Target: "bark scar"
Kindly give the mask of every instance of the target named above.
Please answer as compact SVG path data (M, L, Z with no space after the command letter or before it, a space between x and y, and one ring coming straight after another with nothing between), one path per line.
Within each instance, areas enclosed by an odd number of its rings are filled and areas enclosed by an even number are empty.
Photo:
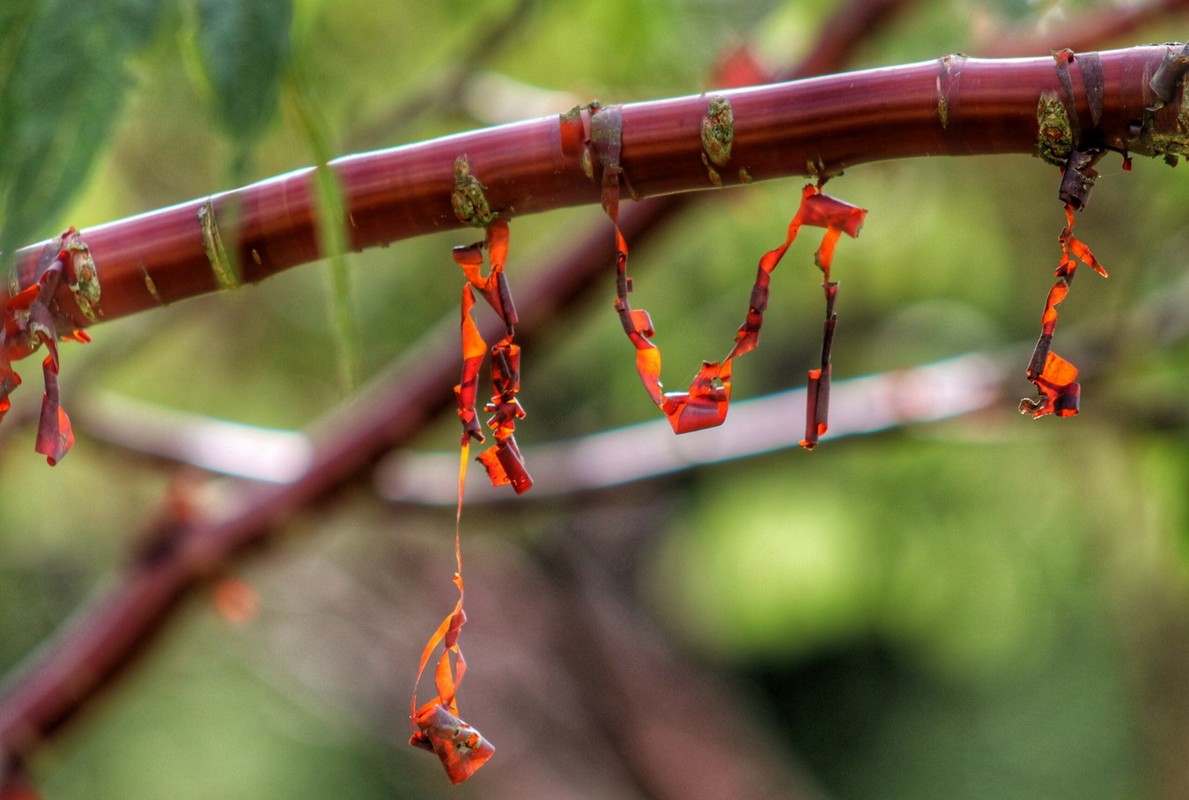
M1038 131L1037 144L1037 154L1043 161L1058 166L1064 166L1074 148L1074 134L1068 109L1065 104L1055 92L1044 91L1040 95L1037 108Z
M710 181L717 186L722 186L722 179L716 168L725 166L730 158L733 144L734 128L733 110L729 99L722 95L715 95L708 102L707 109L702 121L701 140L703 149L702 160L707 169Z
M455 185L451 197L452 206L456 217L462 223L477 227L485 227L495 220L498 214L492 210L485 195L486 186L479 181L471 172L469 161L466 153L456 157L453 167L454 181Z
M223 243L219 229L213 200L208 198L198 210L197 215L200 224L203 246L219 289L230 290L240 288L241 282L234 265L230 259Z
M104 313L99 305L101 289L97 267L89 248L75 228L69 228L62 236L62 243L59 258L64 263L66 283L80 313L90 322L95 322Z
M948 127L950 116L957 104L957 94L960 84L962 69L967 57L962 53L943 55L939 60L940 69L936 79L936 89L937 97L936 114L943 129Z

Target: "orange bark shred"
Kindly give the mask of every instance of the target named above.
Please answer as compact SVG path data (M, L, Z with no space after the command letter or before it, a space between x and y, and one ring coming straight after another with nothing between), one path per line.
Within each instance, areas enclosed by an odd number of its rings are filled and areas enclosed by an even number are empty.
M460 526L466 467L469 460L470 435L464 434L461 444L455 538L455 553L457 569L453 578L459 594L454 610L444 618L427 642L421 656L410 707L413 731L408 743L434 753L438 756L451 782L457 784L467 779L494 755L494 747L475 729L458 717L457 692L466 671L466 662L458 642L462 626L466 621L460 540ZM440 644L443 650L434 670L436 696L422 705L417 704L417 688L431 658Z
M453 579L459 594L454 610L444 618L426 643L420 660L410 708L413 730L409 744L436 753L453 784L466 780L494 755L494 746L474 728L459 717L457 694L467 668L459 643L461 630L466 621L460 533L465 481L471 441L485 442L485 436L476 411L479 372L485 356L490 354L493 395L484 410L492 414L487 423L497 442L478 456L494 486L511 485L519 495L533 486L514 436L516 422L526 416L517 398L520 386L520 348L514 341L514 327L518 319L504 272L510 233L506 221L497 218L487 226L485 241L453 249L453 257L467 281L462 290L460 322L463 367L459 384L454 387L458 416L462 426L455 533L456 572ZM477 290L505 324L505 335L489 349L472 316ZM443 648L434 670L435 697L420 706L417 701L417 687L439 644ZM483 251L487 250L491 270L482 275Z
M804 187L799 208L789 225L784 243L763 255L759 262L746 317L736 334L734 347L721 362L705 361L685 392L664 392L660 378L662 354L654 342L655 328L647 311L631 308L628 296L632 289L632 280L627 274L628 248L618 224L618 180L603 183L603 205L615 226L617 287L615 306L626 334L636 349L636 369L645 389L678 434L718 426L725 420L730 401L733 359L755 349L769 300L771 275L803 226L810 225L826 229L814 260L824 274L823 288L827 303L821 367L810 371L806 434L800 445L810 450L826 430L830 373L830 351L836 319L833 309L838 284L829 280L833 252L841 234L857 237L867 211L821 193L819 186L811 184Z
M837 292L837 282L828 281L829 270L828 265L822 269L828 278L823 283L823 288L826 298L826 317L824 328L820 367L809 371L808 376L805 437L799 443L804 449L811 450L816 446L820 438L828 430L828 412L831 372L831 348L837 318L834 312L834 305Z
M1064 207L1066 224L1059 237L1061 256L1055 275L1057 279L1047 296L1045 308L1042 314L1042 330L1026 371L1027 377L1038 389L1038 397L1021 399L1019 409L1022 414L1031 414L1034 419L1049 414L1063 417L1076 415L1079 411L1081 387L1077 380L1078 370L1072 363L1051 351L1052 340L1058 318L1057 307L1067 296L1079 262L1093 269L1103 277L1107 277L1107 272L1088 247L1074 236L1075 210L1068 202Z
M497 219L487 226L487 235L484 242L454 248L453 257L466 278L462 302L462 326L464 369L461 382L455 389L464 438L485 441L475 410L478 374L484 355L490 352L493 393L484 410L492 414L487 423L495 437L495 443L478 457L494 486L511 485L517 494L525 493L533 484L514 436L516 422L526 416L518 398L520 387L520 347L514 341L514 328L518 318L504 272L509 240L509 230L506 221ZM506 333L489 351L470 314L475 304L474 289L479 292L504 323ZM484 248L488 253L491 269L485 277L481 272Z

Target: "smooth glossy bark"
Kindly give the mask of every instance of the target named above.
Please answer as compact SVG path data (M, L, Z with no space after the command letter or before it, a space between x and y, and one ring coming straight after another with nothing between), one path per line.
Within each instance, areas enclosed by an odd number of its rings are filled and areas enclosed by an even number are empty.
M1073 143L1154 156L1189 152L1183 84L1173 101L1155 113L1145 111L1158 103L1149 82L1172 47L1163 45L1081 54L1063 67L1061 58L982 59L948 56L933 61L621 106L624 198L704 190L784 177L829 175L868 162L900 158L997 154L1042 154L1050 161ZM590 136L590 108L339 159L330 163L344 191L351 247L358 250L464 225L453 205L456 159L465 155L491 209L505 218L600 201L597 157L583 141ZM113 319L226 287L210 255L212 234L222 243L245 283L321 258L311 167L227 192L82 231L98 267L102 293L100 320ZM704 157L702 129L711 98L726 98L733 108L733 141L728 163L711 171ZM1059 141L1046 143L1039 108L1055 98L1069 121L1067 130L1047 130ZM64 287L57 295L65 326L89 325ZM21 274L29 275L44 244L22 250Z

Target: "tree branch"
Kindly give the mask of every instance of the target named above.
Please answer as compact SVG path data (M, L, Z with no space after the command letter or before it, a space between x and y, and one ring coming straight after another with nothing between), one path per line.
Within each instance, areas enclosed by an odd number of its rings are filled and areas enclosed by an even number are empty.
M801 175L825 177L866 162L899 158L1013 153L1038 155L1059 164L1075 144L1157 157L1189 153L1189 134L1182 120L1182 91L1155 114L1145 111L1158 102L1148 83L1171 48L1144 46L1082 55L1070 66L1052 57L994 60L949 56L933 61L712 93L729 101L733 110L733 145L728 165L711 173L703 159L701 131L709 98L706 94L625 105L621 107L623 195L639 198ZM456 160L464 156L490 210L507 217L599 202L600 186L588 141L593 111L584 109L331 161L344 193L351 247L357 250L468 224L453 208ZM242 188L85 230L82 238L96 261L102 293L97 316L105 321L246 282L254 282L321 257L311 167ZM56 296L68 327L84 328L89 322L65 285ZM1056 127L1038 123L1038 107L1045 98L1057 98L1066 123ZM44 243L19 253L20 286L30 282Z

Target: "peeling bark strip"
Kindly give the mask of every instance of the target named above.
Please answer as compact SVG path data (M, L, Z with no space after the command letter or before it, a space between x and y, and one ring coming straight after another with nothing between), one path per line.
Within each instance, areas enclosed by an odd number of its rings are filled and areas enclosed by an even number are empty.
M1183 85L1186 74L1189 70L1189 42L1183 46L1179 52L1175 53L1172 48L1168 48L1158 69L1149 82L1149 86L1157 98L1157 102L1151 107L1152 112L1158 110L1164 106L1173 103L1177 87ZM1182 108L1182 115L1186 110Z
M1068 157L1075 148L1081 147L1098 152L1102 151L1101 143L1096 141L1099 133L1097 129L1102 117L1103 99L1105 89L1101 61L1097 53L1078 54L1067 48L1052 53L1063 94L1058 102L1060 110L1053 108L1047 109L1056 119L1064 117L1067 130L1062 131L1061 147L1054 146L1049 160ZM1079 114L1079 95L1075 91L1070 66L1075 64L1080 74L1081 94L1089 111L1091 122L1089 128L1083 128Z
M1099 174L1093 167L1103 155L1102 151L1084 152L1075 149L1070 155L1063 169L1062 179L1058 194L1060 201L1078 211L1083 210Z
M533 484L514 436L517 421L527 416L518 399L520 388L520 345L515 343L515 326L519 320L504 271L510 237L507 221L496 219L487 228L485 241L453 248L453 258L463 272L466 282L461 303L463 354L463 370L460 382L454 389L458 407L458 415L463 427L462 444L466 448L472 439L481 443L485 441L476 411L478 373L485 354L490 353L491 363L492 396L484 409L493 415L486 421L497 442L476 458L486 469L493 486L511 485L517 494L525 493ZM471 315L475 290L479 291L504 324L504 335L489 349ZM481 275L483 248L489 252L490 270L487 276Z
M1076 55L1070 49L1053 53L1059 75L1066 92L1073 121L1071 126L1064 105L1050 96L1043 96L1038 111L1039 137L1038 150L1048 161L1066 153L1058 195L1064 206L1066 224L1059 237L1061 258L1055 273L1056 280L1047 297L1042 319L1042 330L1026 371L1026 377L1037 387L1038 397L1021 399L1018 410L1035 418L1050 414L1062 417L1076 415L1079 411L1081 390L1077 367L1051 350L1058 315L1057 308L1068 294L1079 263L1085 264L1106 278L1107 272L1088 247L1073 234L1076 212L1083 210L1098 177L1095 166L1107 149L1098 139L1102 108L1102 63L1097 54ZM1077 124L1076 100L1068 66L1080 64L1083 86L1094 126L1090 131L1081 131ZM1158 73L1167 68L1183 81L1183 71L1175 60L1170 62L1167 55L1151 84L1158 98L1166 80ZM1157 106L1144 107L1141 119L1132 125L1150 131ZM1124 169L1130 169L1130 157L1124 154ZM1166 160L1176 154L1165 152ZM1181 126L1182 132L1189 132L1189 128Z
M798 209L787 229L785 242L761 256L750 295L748 313L736 333L733 347L721 362L704 361L687 390L680 392L664 392L661 380L661 351L651 340L657 332L647 311L631 308L628 296L633 284L626 271L628 252L626 241L618 225L617 196L607 202L608 214L615 226L617 287L615 306L625 332L636 350L636 371L649 396L662 412L677 435L722 425L728 412L731 397L733 360L756 349L770 294L771 275L805 224L826 229L814 259L824 276L822 287L826 296L826 319L821 358L822 368L809 371L810 392L806 433L800 445L811 450L827 427L831 345L836 318L833 310L837 284L829 280L833 251L841 234L857 237L867 211L821 193L820 185L808 184L803 188ZM599 157L603 166L616 166L615 155L600 148ZM616 187L609 183L604 190L611 194Z
M1058 76L1063 92L1060 101L1066 110L1072 121L1071 126L1074 137L1074 144L1078 144L1080 125L1077 104L1077 100L1069 70L1069 65L1075 61L1075 55L1073 51L1067 48L1062 50L1053 52L1053 56Z
M458 416L462 425L455 525L456 586L459 594L456 605L430 637L424 649L416 677L410 708L413 731L409 744L436 753L453 784L466 780L494 755L494 746L470 725L459 718L457 693L467 667L458 640L465 620L461 546L461 519L471 440L485 442L476 411L478 375L485 354L490 352L493 395L485 410L493 414L487 423L497 442L476 458L485 468L493 486L511 485L518 495L528 490L533 484L514 436L515 424L526 415L517 397L520 387L520 346L513 341L519 320L504 273L510 237L508 223L489 211L482 196L482 185L470 175L466 156L455 159L456 186L452 201L459 218L488 218L485 241L453 248L452 256L464 274L460 321L463 363L460 382L454 388ZM477 289L503 322L505 335L489 349L472 315ZM416 693L427 664L439 644L443 648L435 672L436 697L419 706ZM490 270L485 277L481 272L484 248L489 252Z
M937 60L714 93L730 103L733 119L730 159L747 170L719 170L723 186L806 174L830 174L871 161L924 156L1038 152L1038 104L1049 95L1064 109L1067 94L1052 55L1003 60L951 57L940 98ZM351 248L362 249L463 224L450 201L456 185L453 165L460 153L481 166L486 203L506 217L601 201L601 187L592 183L589 157L572 132L590 122L590 109L571 112L331 161L351 220ZM142 279L147 270L162 301L173 302L219 289L195 221L204 204L219 212L234 201L238 212L234 235L225 216L220 219L229 262L241 266L240 281L252 282L321 257L312 167L233 191L86 230L85 237L104 274L104 319L114 319L160 305ZM1184 49L1162 45L1078 54L1070 67L1073 107L1089 130L1069 128L1070 140L1135 155L1174 156L1189 153L1189 131L1184 110ZM642 197L707 188L702 127L707 115L707 95L622 105L621 166L631 178L620 194ZM1087 63L1101 68L1101 113L1096 125L1093 110L1098 103ZM1060 165L1069 157L1061 141L1050 157ZM36 262L41 245L23 250L22 260ZM71 325L80 328L90 323L81 312L72 314Z
M20 376L12 367L12 362L25 358L45 346L47 354L42 363L44 393L34 451L46 456L49 466L55 466L72 449L74 438L71 423L61 404L58 378L60 363L57 342L67 340L87 342L91 339L85 331L71 328L67 314L60 309L59 287L64 287L78 313L88 320L95 320L105 312L98 305L101 295L98 271L88 246L73 227L44 247L33 271L24 278L14 273L6 297L0 296L0 420L11 407L9 395L22 382Z
M1101 121L1102 117L1105 86L1101 60L1097 53L1091 52L1077 55L1077 62L1081 70L1083 85L1091 117L1091 127L1097 127Z
M1020 413L1037 418L1049 414L1063 417L1076 415L1079 411L1081 387L1077 380L1078 370L1074 365L1051 350L1052 341L1058 317L1057 307L1067 296L1079 262L1088 266L1103 277L1107 277L1107 272L1088 247L1073 235L1076 206L1067 202L1064 207L1066 224L1059 236L1061 259L1055 272L1056 280L1047 297L1042 319L1042 330L1026 371L1026 377L1037 387L1038 397L1021 399L1019 406Z

